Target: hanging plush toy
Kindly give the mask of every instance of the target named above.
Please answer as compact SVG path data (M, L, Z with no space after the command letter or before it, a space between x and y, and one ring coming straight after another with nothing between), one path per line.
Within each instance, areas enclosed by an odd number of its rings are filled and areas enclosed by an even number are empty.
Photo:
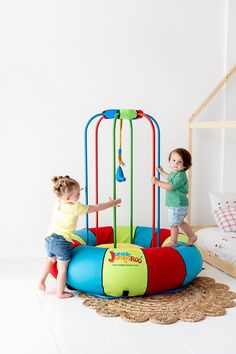
M125 179L123 171L122 166L125 166L125 164L122 160L122 129L123 121L124 120L120 119L120 130L119 141L118 158L118 163L119 165L116 172L116 178L117 182L123 182L127 180Z

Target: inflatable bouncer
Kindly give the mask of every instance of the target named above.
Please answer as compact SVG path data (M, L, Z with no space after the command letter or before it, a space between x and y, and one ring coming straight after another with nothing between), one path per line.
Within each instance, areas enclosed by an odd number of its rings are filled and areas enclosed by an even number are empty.
M67 285L70 289L74 289L94 295L104 297L127 297L177 291L194 279L202 271L202 255L196 246L187 246L187 236L180 234L178 240L178 248L162 247L169 242L170 230L160 228L160 188L150 184L152 191L152 221L150 226L133 226L133 194L134 190L133 183L134 178L133 169L133 126L132 122L141 119L145 119L151 128L152 134L152 164L149 175L155 175L155 168L160 165L160 130L157 121L152 117L139 110L107 110L92 117L88 122L85 128L85 204L89 204L88 171L88 128L91 122L100 116L95 129L95 204L99 203L99 173L98 168L99 144L98 134L101 121L113 120L113 138L112 142L113 166L113 198L116 198L116 184L127 180L122 169L125 165L122 160L122 121L127 120L130 127L130 170L129 174L130 188L130 226L117 226L116 217L116 207L113 211L113 226L99 226L99 214L96 212L96 224L94 228L89 227L89 214L86 215L86 228L76 231L74 241L71 260L68 266ZM116 123L118 119L120 123L118 158L118 162L116 165ZM56 278L57 272L55 265L51 272Z

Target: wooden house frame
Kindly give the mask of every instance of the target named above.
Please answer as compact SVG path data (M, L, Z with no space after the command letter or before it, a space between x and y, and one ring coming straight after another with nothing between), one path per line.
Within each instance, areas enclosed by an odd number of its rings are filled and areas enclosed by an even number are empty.
M196 121L199 115L220 90L229 80L236 72L236 64L228 73L223 79L200 105L194 113L189 117L188 122L188 149L192 156L194 154L193 149L193 129L229 129L236 128L236 120L232 121ZM188 220L189 224L191 224L192 218L191 208L192 188L192 169L188 170L189 190L189 197L190 205L189 209Z

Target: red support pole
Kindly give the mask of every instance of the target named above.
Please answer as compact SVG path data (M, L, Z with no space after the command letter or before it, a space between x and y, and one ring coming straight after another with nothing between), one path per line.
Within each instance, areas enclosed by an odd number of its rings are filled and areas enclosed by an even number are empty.
M95 203L98 204L98 199L99 201L98 194L98 129L101 122L104 118L105 117L101 117L98 121L96 125L95 134ZM96 239L96 243L99 238L98 235L98 229L99 231L98 224L99 223L98 216L98 211L96 211L96 235L97 235Z
M153 247L157 247L157 235L155 231L155 224L156 206L156 202L155 185L152 185L152 245ZM155 128L153 123L151 119L145 114L142 116L147 119L149 122L151 126L152 132L152 176L154 176L156 171L155 172L156 166L156 139Z

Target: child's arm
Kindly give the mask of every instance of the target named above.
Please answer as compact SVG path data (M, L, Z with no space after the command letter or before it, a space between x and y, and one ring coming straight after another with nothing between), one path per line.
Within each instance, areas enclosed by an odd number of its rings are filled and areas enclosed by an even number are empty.
M173 190L174 188L167 182L165 182L161 181L154 176L153 175L151 182L156 185L167 190Z
M166 172L162 167L161 165L159 168L156 168L156 171L159 172L162 177L167 178L169 175L170 174Z
M110 199L109 202L101 203L100 203L96 205L89 205L87 213L91 213L104 210L113 207L120 207L121 201L121 199L120 198L116 199L108 198Z

